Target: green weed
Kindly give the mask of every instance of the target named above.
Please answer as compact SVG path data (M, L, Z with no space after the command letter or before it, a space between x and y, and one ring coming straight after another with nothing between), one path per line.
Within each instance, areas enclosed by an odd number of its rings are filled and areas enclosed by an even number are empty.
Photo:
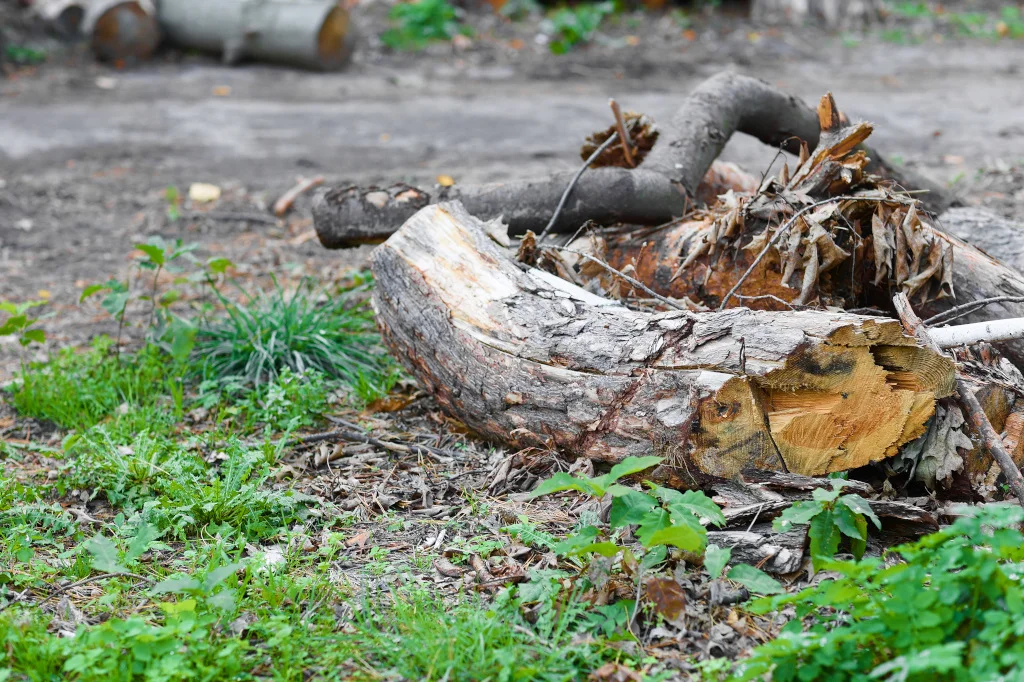
M315 291L308 281L290 294L276 284L271 291L248 296L248 301L241 305L233 303L217 292L225 315L199 320L193 351L199 374L204 381L235 382L258 388L276 378L286 368L296 375L303 375L312 370L354 386L358 384L367 395L375 391L387 392L398 378L394 363L386 355L374 326L373 314L365 300L358 298L370 284L366 281L351 290L328 296L322 304L316 301L326 293Z
M844 481L834 480L830 491L820 488L813 490L812 500L797 502L783 511L773 522L773 528L779 532L787 532L795 526L808 525L809 551L814 567L817 571L836 555L842 538L846 537L852 553L858 560L864 555L868 533L867 521L870 519L877 529L881 529L881 523L865 499L855 494L840 495Z
M546 21L546 30L552 37L549 47L550 51L555 54L564 54L577 45L588 42L593 36L604 19L615 12L617 8L614 0L607 0L603 2L591 3L585 3L572 7L562 7L554 11Z
M134 407L152 406L170 391L169 387L180 380L180 373L156 347L148 346L136 354L115 358L111 355L112 341L107 337L100 337L87 352L79 353L70 348L63 349L47 362L31 363L20 372L13 387L12 402L20 414L50 421L65 429L86 429L112 415L123 405Z
M840 575L795 594L759 600L752 610L763 613L794 606L797 614L776 639L758 647L748 660L739 665L737 680L770 678L779 681L825 679L838 681L871 679L914 682L932 681L1018 679L1024 654L1024 595L1020 579L1024 550L1024 535L1020 531L1024 510L1009 504L963 509L966 514L950 526L915 543L895 548L896 563L882 559L829 562L826 569Z
M392 27L380 35L383 43L389 47L400 50L419 49L434 41L447 41L459 34L471 35L470 29L459 22L460 12L446 0L414 0L410 2L401 2L393 6L388 15Z

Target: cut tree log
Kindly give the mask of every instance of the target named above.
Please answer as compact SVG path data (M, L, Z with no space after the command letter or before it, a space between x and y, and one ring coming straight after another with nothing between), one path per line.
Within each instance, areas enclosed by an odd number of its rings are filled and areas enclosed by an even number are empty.
M678 488L731 478L749 467L815 476L861 466L893 456L901 446L923 434L937 399L951 394L955 379L952 360L921 346L895 322L835 312L782 312L735 309L719 313L642 313L591 294L548 273L520 267L492 238L497 228L474 218L457 202L423 208L373 254L374 302L384 338L396 355L445 409L483 436L516 447L554 447L574 455L613 462L632 455L657 454L667 459L655 476Z
M723 72L702 83L683 102L638 169L599 167L583 174L553 229L556 233L573 232L588 220L600 225L618 224L658 225L682 216L696 205L695 199L708 199L708 192L699 192L699 185L734 132L749 134L771 146L798 153L802 143L812 148L819 144L818 114L803 102L758 79ZM431 191L401 184L387 188L343 186L325 190L316 196L313 206L314 223L322 244L329 249L383 241L424 205L458 199L470 213L484 220L502 217L514 236L543 230L574 173L558 173L544 178L478 185L454 186ZM938 213L957 201L948 191L910 171L888 165L876 151L863 148L870 161L868 168L908 189L927 189L922 199L929 209Z

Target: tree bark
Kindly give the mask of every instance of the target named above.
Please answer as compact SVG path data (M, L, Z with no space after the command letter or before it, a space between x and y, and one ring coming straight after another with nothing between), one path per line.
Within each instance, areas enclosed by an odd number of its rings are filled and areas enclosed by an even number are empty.
M951 394L955 378L951 360L921 346L896 323L836 312L779 312L736 309L718 313L642 313L596 296L542 271L522 268L488 235L488 228L456 202L423 208L373 254L374 303L385 340L397 356L444 408L483 436L516 447L556 447L571 454L613 462L631 455L659 454L667 461L658 475L675 486L693 486L732 477L749 468L817 475L853 468L894 455L903 444L923 434L937 398Z
M639 169L599 168L585 172L570 195L570 201L554 227L554 232L573 232L589 219L602 226L618 223L658 226L681 216L701 201L707 203L717 195L700 187L715 160L735 131L749 134L771 146L797 152L803 142L811 149L818 145L820 132L817 112L803 102L758 79L731 73L721 73L705 81L688 96L661 134ZM536 179L451 187L430 191L401 184L387 188L343 186L320 191L313 203L314 224L322 244L329 249L383 241L425 204L458 199L472 215L484 220L502 217L514 235L541 231L550 218L573 173L567 172ZM953 205L956 198L940 187L904 169L891 166L876 151L864 148L871 160L867 168L908 189L926 189L921 202L934 213ZM747 187L749 178L743 178L740 186Z

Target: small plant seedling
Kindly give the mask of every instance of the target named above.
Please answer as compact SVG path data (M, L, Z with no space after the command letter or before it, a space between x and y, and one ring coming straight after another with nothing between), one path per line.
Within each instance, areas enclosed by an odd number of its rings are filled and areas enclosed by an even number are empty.
M842 536L848 537L851 551L858 560L862 557L866 548L868 518L880 530L881 523L866 500L855 494L840 495L845 481L833 480L831 489L818 488L813 491L812 500L799 502L786 509L773 523L773 528L779 532L787 532L797 526L808 525L809 547L814 570L820 570L823 565L833 558L838 550Z
M6 301L0 301L0 312L6 313L7 317L0 326L0 336L14 336L24 348L32 343L44 343L46 339L45 332L41 329L33 327L39 320L29 316L28 311L32 309L46 304L45 300L36 300L20 303L14 303Z
M1021 562L1024 558L1024 535L1020 532L1024 511L1015 505L1002 504L960 508L965 515L943 530L893 550L899 562L880 558L828 562L828 569L838 575L795 594L757 600L748 608L758 615L794 607L795 616L775 639L759 646L734 670L731 678L738 681L769 679L779 682L816 679L844 682L858 680L1000 680L1018 677L1024 648L1019 626L1024 615L1024 594L1019 577Z
M460 34L471 35L470 29L459 22L459 11L446 0L414 0L410 2L401 2L394 5L388 15L393 27L380 35L383 43L391 48L400 50L421 49L432 41L447 41Z
M549 48L553 54L565 54L576 45L588 42L593 36L604 19L616 11L616 4L611 0L607 0L603 2L581 4L574 7L562 7L554 11L546 22L547 31L552 37Z

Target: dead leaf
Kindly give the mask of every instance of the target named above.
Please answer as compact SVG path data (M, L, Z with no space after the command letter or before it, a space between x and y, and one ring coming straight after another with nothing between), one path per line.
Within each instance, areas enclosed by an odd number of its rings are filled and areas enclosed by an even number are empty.
M440 186L445 187L449 187L454 185L455 181L453 177L445 174L441 174L436 177L436 181Z
M587 679L596 682L641 682L643 677L631 669L623 665L616 662L609 662L590 673Z
M440 557L434 560L434 568L443 576L451 578L458 578L462 576L464 572L464 570L453 564L447 559L443 557Z
M683 589L673 578L653 577L647 580L645 584L647 597L655 607L656 612L663 616L667 621L674 621L685 609L687 597Z
M366 543L370 538L372 534L369 530L363 530L355 535L345 540L345 547L364 547Z

